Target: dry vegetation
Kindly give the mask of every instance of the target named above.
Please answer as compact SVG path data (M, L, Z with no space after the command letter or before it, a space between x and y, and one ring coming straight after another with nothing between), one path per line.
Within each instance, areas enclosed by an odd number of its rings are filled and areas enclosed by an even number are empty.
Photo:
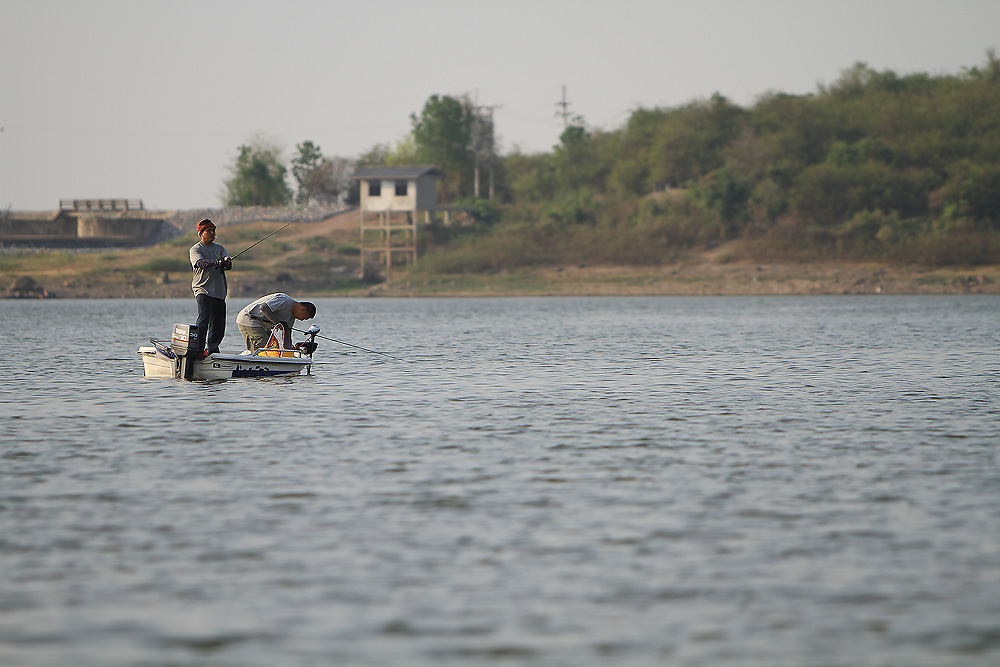
M654 267L635 267L579 265L505 269L487 273L443 275L396 268L392 282L369 285L359 280L358 213L353 211L316 222L296 223L239 257L229 275L231 297L253 297L277 291L304 296L665 295L868 294L927 294L1000 293L1000 266L926 268L870 264L816 263L753 263L739 260L739 241L710 252L685 254L684 259ZM0 280L9 297L16 282L28 276L51 296L63 298L190 298L189 247L196 241L193 233L152 247L79 252L59 251L29 251L0 253ZM220 227L219 239L233 255L280 227L278 223L259 221Z
M188 250L198 239L193 231L186 235L151 247L78 251L49 250L8 252L0 256L0 281L7 290L19 279L28 276L54 296L68 298L190 297L191 270L188 261ZM310 294L356 290L364 285L358 280L357 213L347 213L317 222L301 222L289 227L245 253L235 262L229 278L231 296L253 296L278 291L294 294ZM219 227L219 241L234 255L282 225L268 220Z

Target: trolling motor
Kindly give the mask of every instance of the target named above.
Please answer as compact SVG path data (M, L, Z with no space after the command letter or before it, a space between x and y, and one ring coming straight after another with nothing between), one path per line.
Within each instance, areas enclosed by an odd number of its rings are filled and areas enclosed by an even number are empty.
M302 333L307 334L308 339L295 344L293 348L307 355L311 358L318 346L314 339L322 329L314 323L308 330ZM306 369L306 375L311 374L311 363Z
M299 350L311 357L319 345L315 341L315 337L320 333L321 329L318 325L314 324L306 331L302 333L308 334L308 339L295 344L294 348Z

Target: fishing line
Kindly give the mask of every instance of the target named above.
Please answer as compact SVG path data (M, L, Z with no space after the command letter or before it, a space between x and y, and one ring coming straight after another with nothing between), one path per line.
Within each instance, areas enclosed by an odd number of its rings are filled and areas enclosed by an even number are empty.
M373 350L362 347L336 339L316 334L315 337L334 342L368 352L385 356L398 361L404 361L404 360L386 353ZM298 329L292 328L292 330L301 333L309 334L310 332Z
M265 240L276 234L287 227L299 221L297 220L293 220L285 225L264 237L242 251L238 253L230 258L231 260L236 258L243 254Z
M404 361L404 360L386 353L373 350L339 340L317 334L311 334L316 337L371 353L382 355L398 361ZM276 234L285 228L299 220L293 220L285 225L264 237L242 251L229 259L234 259L241 255L265 240ZM311 332L293 328L292 326L292 330L301 333L310 334Z

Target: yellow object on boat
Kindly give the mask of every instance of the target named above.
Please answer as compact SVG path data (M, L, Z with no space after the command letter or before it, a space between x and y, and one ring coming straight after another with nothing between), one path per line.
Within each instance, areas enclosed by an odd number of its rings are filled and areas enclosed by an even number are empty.
M273 357L296 357L296 352L291 350L285 350L278 348L261 348L256 352L256 356Z
M265 347L258 349L255 356L276 357L296 357L296 352L283 349L284 333L284 326L278 322L274 327L267 343Z

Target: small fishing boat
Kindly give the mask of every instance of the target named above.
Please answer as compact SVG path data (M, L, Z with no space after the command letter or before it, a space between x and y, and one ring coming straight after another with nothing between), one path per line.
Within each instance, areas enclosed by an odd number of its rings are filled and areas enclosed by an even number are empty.
M149 378L176 378L194 380L207 380L291 376L311 372L312 356L316 348L315 338L321 328L315 324L306 331L307 338L290 349L283 348L284 332L282 324L276 325L266 346L252 353L247 350L240 352L219 352L201 356L202 350L195 348L198 338L196 325L175 324L171 341L150 340L148 345L141 345L137 350L144 363L144 377Z

